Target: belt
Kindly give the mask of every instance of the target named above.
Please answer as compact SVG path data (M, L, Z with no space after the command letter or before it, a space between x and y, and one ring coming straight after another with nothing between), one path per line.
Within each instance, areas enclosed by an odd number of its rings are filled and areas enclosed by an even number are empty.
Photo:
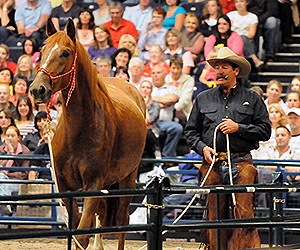
M248 152L242 152L238 153L231 153L230 155L231 159L237 158L238 157L242 157L248 154L251 154ZM221 160L227 160L228 158L228 153L223 152L219 152L218 155L218 159Z

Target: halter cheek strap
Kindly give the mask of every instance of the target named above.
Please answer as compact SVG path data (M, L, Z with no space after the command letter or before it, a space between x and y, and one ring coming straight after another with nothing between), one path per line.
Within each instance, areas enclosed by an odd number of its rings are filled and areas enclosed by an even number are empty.
M77 51L76 51L73 64L71 69L67 72L60 75L54 76L52 76L50 72L45 68L44 67L40 67L37 72L42 72L49 76L49 77L51 81L52 90L54 86L54 80L57 79L61 78L69 74L71 74L70 79L68 84L65 88L61 89L61 91L66 89L71 85L70 89L69 90L66 103L66 107L68 107L68 104L72 94L75 88L76 74L76 69L77 55ZM47 120L50 121L50 108L52 103L53 97L54 99L54 94L51 94L51 97L49 103L47 107Z

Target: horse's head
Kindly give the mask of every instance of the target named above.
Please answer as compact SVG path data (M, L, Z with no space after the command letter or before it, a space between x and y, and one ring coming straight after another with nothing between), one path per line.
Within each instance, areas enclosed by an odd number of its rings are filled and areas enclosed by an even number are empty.
M70 80L74 73L76 58L76 48L75 29L73 21L69 19L66 29L67 30L58 32L54 26L50 18L49 17L47 24L47 33L49 37L45 42L41 55L40 67L34 81L31 85L31 92L34 98L38 102L48 102L51 95L60 90L68 88L71 81Z

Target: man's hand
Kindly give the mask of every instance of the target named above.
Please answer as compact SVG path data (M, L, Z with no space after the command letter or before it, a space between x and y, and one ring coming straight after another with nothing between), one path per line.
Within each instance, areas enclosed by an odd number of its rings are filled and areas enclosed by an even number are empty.
M220 125L220 127L219 127L221 131L225 134L233 133L238 131L239 126L237 125L239 124L230 119L223 119L223 121Z
M215 150L207 146L206 145L203 149L203 154L205 159L208 164L211 164L213 160L213 156L215 155L215 156L219 155L214 151Z
M34 32L38 30L38 28L36 27L32 28L32 27L29 28L25 30L25 35L28 37Z

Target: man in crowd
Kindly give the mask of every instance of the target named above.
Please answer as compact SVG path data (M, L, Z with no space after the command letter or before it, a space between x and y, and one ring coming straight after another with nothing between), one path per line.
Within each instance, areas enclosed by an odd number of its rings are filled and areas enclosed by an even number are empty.
M124 12L123 18L132 22L135 26L137 30L139 36L142 32L146 30L147 24L151 21L152 17L152 13L153 9L150 5L151 0L140 0L139 4L132 7L128 7Z
M100 55L96 60L96 65L99 76L100 74L103 77L109 77L109 73L111 68L111 58L109 56L105 55Z
M16 109L13 103L9 102L10 94L10 88L8 84L0 84L0 108L9 108L13 114L14 116L16 112Z
M140 86L143 81L147 79L147 78L142 75L143 70L144 68L144 64L143 60L137 57L135 57L130 60L129 65L130 79L129 81L138 89L140 89Z
M112 1L109 6L109 12L112 20L103 25L107 27L112 38L113 44L114 47L118 48L120 39L124 34L129 34L133 36L136 41L137 41L137 37L138 37L136 28L134 24L130 21L126 20L122 18L123 12L122 6L120 2L116 1Z
M300 109L298 108L293 108L289 110L287 114L288 120L288 124L290 128L291 132L291 136L290 146L295 150L300 150Z
M185 133L189 146L197 153L203 156L203 162L200 168L200 172L204 179L212 163L213 167L204 185L219 185L230 184L229 175L231 175L235 184L252 184L257 182L257 171L253 166L252 158L250 152L253 149L257 149L259 145L259 141L265 141L269 139L271 134L271 127L267 110L263 101L255 92L243 87L238 78L246 77L251 72L251 67L249 63L245 58L238 56L227 47L224 47L219 50L217 57L207 59L207 63L215 69L217 87L200 93L196 98L186 128ZM257 229L241 228L229 230L221 230L221 249L237 249L260 248L260 240ZM235 200L233 210L236 218L253 218L253 194L234 194ZM229 196L223 193L220 197L221 210L220 219L229 218ZM216 205L215 194L208 194L208 220L216 220ZM217 237L216 230L208 230L209 249L217 249ZM232 164L232 171L229 173L228 161L227 142L230 149L230 160ZM219 129L216 135L216 148L214 148L214 130ZM212 160L217 156L217 161ZM228 133L229 140L227 141L227 135Z
M183 130L182 126L178 123L173 121L173 115L174 105L178 100L178 96L176 87L165 84L165 80L166 74L165 68L161 65L155 65L152 70L152 82L153 86L152 99L160 104L161 107L159 119L161 127L160 137L162 133L167 136L162 149L162 157L174 157L176 153L176 148L179 141L182 135Z

